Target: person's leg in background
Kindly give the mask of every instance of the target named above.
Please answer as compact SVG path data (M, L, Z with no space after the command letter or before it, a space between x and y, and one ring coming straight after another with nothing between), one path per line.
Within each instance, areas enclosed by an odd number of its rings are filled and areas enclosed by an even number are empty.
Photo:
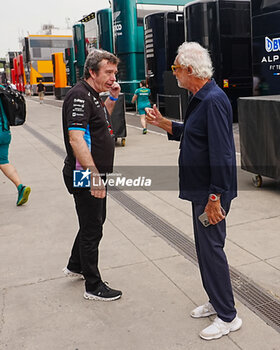
M143 134L146 134L147 132L147 126L146 117L145 110L143 109L139 109L138 112L140 116L140 119L143 130Z
M27 202L31 190L29 186L25 186L22 184L19 176L16 169L13 165L9 163L8 157L9 145L11 141L11 134L9 130L5 131L1 131L0 134L0 169L7 178L16 186L18 191L18 195L17 206L19 206Z
M41 105L43 103L44 93L42 90L40 93L39 91L39 99Z

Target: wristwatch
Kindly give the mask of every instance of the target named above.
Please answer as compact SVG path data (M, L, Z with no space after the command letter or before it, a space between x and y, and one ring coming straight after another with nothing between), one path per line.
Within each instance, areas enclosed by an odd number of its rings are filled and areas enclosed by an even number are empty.
M215 194L210 194L209 197L210 200L214 202L218 201L220 198L221 197Z

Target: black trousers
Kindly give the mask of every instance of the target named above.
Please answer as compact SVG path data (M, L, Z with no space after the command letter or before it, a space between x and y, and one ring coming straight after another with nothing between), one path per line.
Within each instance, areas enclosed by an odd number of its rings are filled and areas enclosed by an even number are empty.
M87 291L94 291L101 281L101 276L98 267L99 244L103 234L103 227L106 217L106 197L102 199L93 197L88 189L73 189L73 181L71 177L64 176L64 179L66 186L71 194L73 194L79 223L79 230L75 239L67 267L69 270L82 273L85 278L85 286Z
M203 285L211 303L216 311L219 318L226 322L230 322L236 317L236 310L234 306L234 300L230 278L229 269L227 259L224 251L224 247L226 235L226 222L224 220L215 225L204 227L197 217L203 213L206 204L198 204L192 203L193 217L193 222L195 242L196 249L201 276ZM230 207L230 202L228 203L221 203L227 214Z

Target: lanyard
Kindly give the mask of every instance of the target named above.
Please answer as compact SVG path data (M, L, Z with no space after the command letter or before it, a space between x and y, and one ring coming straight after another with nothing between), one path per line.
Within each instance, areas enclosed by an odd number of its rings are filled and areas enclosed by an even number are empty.
M111 125L109 121L107 110L105 105L102 99L100 97L99 99L101 104L103 108L106 121L108 129L109 132L112 137L114 137L114 133Z

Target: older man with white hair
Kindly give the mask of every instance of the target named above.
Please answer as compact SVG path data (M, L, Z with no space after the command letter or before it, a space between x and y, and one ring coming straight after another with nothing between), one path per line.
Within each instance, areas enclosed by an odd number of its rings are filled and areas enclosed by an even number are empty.
M179 170L180 198L192 202L194 236L202 282L209 299L207 303L196 308L191 313L192 317L199 318L217 314L212 324L200 332L200 337L207 340L217 339L230 332L238 330L242 324L242 320L237 316L229 273L229 269L224 249L226 233L226 226L225 217L229 212L231 200L237 196L236 162L232 126L232 110L231 105L225 93L220 89L212 78L213 72L212 64L209 52L197 43L191 42L185 42L180 46L172 69L179 86L190 91L192 95L185 116L184 123L173 122L163 117L156 107L146 109L148 122L167 131L169 139L180 141ZM199 219L202 214L205 220Z

